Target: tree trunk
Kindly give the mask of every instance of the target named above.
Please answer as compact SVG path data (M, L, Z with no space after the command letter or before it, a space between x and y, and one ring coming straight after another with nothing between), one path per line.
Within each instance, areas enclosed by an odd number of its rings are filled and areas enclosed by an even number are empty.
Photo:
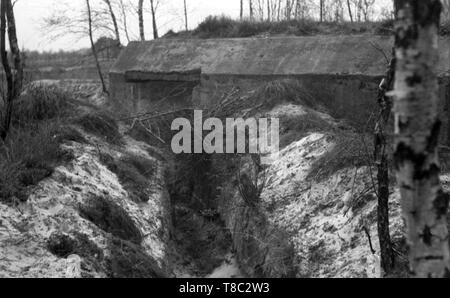
M280 21L281 19L281 10L282 0L279 0L278 3L277 19L277 21Z
M157 25L156 20L156 9L154 5L154 0L150 0L151 4L152 21L153 29L153 35L154 39L158 39L159 37Z
M361 22L362 18L361 20L362 3L362 0L358 0L357 5L356 11L357 19L358 22Z
M141 41L145 41L145 31L144 26L143 9L143 1L145 0L139 0L138 5L138 13L139 25L139 29L140 37Z
M243 0L240 0L240 20L243 20L243 14L244 10L243 5L244 5Z
M249 10L250 18L252 21L254 17L253 4L252 0L249 0Z
M0 33L0 46L1 58L7 82L7 90L3 117L3 121L0 133L0 139L5 140L10 129L14 101L19 97L22 89L23 79L23 67L21 55L17 40L15 17L11 0L1 0L0 25L1 26ZM14 65L14 72L9 63L6 48L6 26L8 29L8 33L10 48Z
M87 9L88 17L88 27L89 35L91 46L92 53L94 57L100 80L102 85L102 89L104 93L108 94L108 92L103 75L98 57L93 36L92 21L92 15L91 11L90 0L86 0Z
M9 131L12 108L13 104L11 94L12 94L13 78L12 72L11 68L9 64L8 57L6 49L6 12L8 4L7 5L8 0L1 0L0 25L0 48L2 64L4 69L6 78L7 86L6 98L4 98L4 111L2 117L2 126L0 131L1 135L0 136L2 140L5 140L7 136Z
M324 0L320 0L320 22L323 22L324 10Z
M121 9L122 13L124 30L126 38L127 38L128 44L131 40L128 29L128 24L126 12L125 5L123 2L123 0L120 0Z
M114 28L116 39L117 42L120 47L121 44L120 37L120 33L116 16L112 7L110 0L104 0L108 7L109 11L112 21Z
M352 13L350 0L347 0L347 4L349 16L349 17L352 24L354 22L353 17L353 13Z
M188 31L188 19L187 4L187 0L184 0L184 8L185 24L185 31Z
M395 100L394 110L395 114L395 155L397 179L401 191L403 215L406 221L408 242L410 255L410 264L413 274L418 277L450 277L450 259L447 223L447 212L449 197L441 187L439 177L440 170L437 149L441 124L438 118L438 105L439 101L437 76L438 50L438 33L441 8L440 0L397 0L398 18L396 29L396 53L397 61L394 96Z
M377 193L378 199L378 209L377 218L381 260L381 266L386 276L390 275L394 269L395 261L390 234L389 213L389 174L388 151L388 143L385 131L389 124L391 117L392 103L391 98L385 94L393 89L396 59L394 57L390 62L386 76L380 84L378 96L378 103L380 107L380 115L376 124L375 131L375 146L374 157L377 168L377 173L378 189Z

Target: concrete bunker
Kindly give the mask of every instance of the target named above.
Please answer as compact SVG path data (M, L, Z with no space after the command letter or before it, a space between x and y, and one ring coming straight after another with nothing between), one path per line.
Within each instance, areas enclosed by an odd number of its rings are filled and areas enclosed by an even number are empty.
M348 120L358 127L365 127L368 120L376 109L375 101L379 83L386 70L387 60L393 47L393 39L387 36L349 35L344 36L271 37L267 38L201 39L162 39L144 42L132 42L124 49L110 72L110 99L113 109L122 114L130 116L152 112L164 112L188 108L207 109L216 105L231 88L242 90L249 90L269 81L284 79L296 79L319 101L327 108L334 117ZM442 119L444 124L443 141L447 141L449 137L448 123L449 119L448 89L449 81L447 73L450 68L450 43L448 38L442 38L440 44L440 62L439 73Z

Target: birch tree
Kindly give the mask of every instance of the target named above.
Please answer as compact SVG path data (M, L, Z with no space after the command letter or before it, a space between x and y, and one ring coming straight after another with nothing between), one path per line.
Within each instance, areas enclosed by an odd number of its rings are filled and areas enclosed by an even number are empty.
M438 117L438 82L436 77L438 58L438 33L441 8L440 0L395 0L396 8L398 12L395 43L397 62L395 78L394 102L395 122L395 152L396 174L401 193L403 214L407 227L407 235L410 257L410 264L413 274L418 277L450 277L450 259L447 224L447 212L449 197L441 187L439 177L440 172L437 149L441 124Z

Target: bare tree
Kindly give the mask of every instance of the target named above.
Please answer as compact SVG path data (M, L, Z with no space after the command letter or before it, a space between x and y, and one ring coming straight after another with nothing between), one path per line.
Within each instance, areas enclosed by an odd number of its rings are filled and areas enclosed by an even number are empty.
M250 19L253 20L254 18L253 2L252 0L249 0L249 9Z
M115 36L116 39L119 45L121 44L120 37L120 33L118 24L117 19L110 0L104 0L108 8L109 14L110 14L113 25Z
M4 98L4 109L2 122L0 129L0 139L5 140L9 132L10 128L14 102L20 95L22 89L23 79L23 66L20 51L17 40L15 17L11 0L1 0L0 25L0 51L3 68L5 72L7 87L6 98ZM8 32L9 42L14 67L13 69L9 63L6 47L6 27Z
M244 4L244 1L242 0L240 0L240 20L241 20L243 19L244 7L243 8Z
M389 207L390 187L389 178L389 163L388 142L386 130L389 126L389 121L392 115L392 99L386 94L393 89L395 72L396 59L394 55L390 62L385 76L380 85L377 99L380 110L380 114L377 120L374 132L375 137L374 144L374 157L377 170L377 177L378 187L377 191L378 203L377 218L379 245L380 243L381 266L385 275L389 276L394 268L395 260L390 234Z
M89 37L91 44L91 48L93 56L95 60L96 65L100 80L101 80L102 88L103 92L107 94L108 92L105 81L103 75L100 63L98 57L93 36L92 15L90 0L86 0L86 4L88 21L88 27Z
M360 8L362 13L364 16L364 21L366 22L370 21L371 15L372 15L375 2L375 0L362 0Z
M128 42L132 41L131 40L128 28L128 23L126 6L123 0L120 0L120 5L122 18L123 28L126 37Z
M443 21L447 21L449 19L450 11L450 0L441 0L443 7L442 11L441 18Z
M324 20L324 0L320 0L320 22L323 22Z
M156 19L156 9L155 2L154 0L150 0L151 8L152 19L153 31L153 35L154 39L158 39L159 37L157 24Z
M353 14L352 12L350 0L345 1L347 2L347 6L349 15L349 17L352 24L354 22L353 18Z
M185 31L188 31L188 17L187 4L187 0L184 0L184 9L185 25Z
M143 4L144 0L139 0L138 3L138 8L137 13L138 11L139 29L140 37L141 41L145 41L145 30L144 25L143 8Z
M395 102L394 106L395 116L395 156L397 180L401 191L403 215L406 221L410 258L410 264L413 274L418 277L450 277L450 255L448 239L447 216L449 197L441 188L439 176L440 170L437 149L441 124L438 115L438 83L436 74L439 55L438 50L438 34L441 9L441 4L439 0L396 0L396 6L398 10L398 19L396 29L396 57L398 58L395 77Z

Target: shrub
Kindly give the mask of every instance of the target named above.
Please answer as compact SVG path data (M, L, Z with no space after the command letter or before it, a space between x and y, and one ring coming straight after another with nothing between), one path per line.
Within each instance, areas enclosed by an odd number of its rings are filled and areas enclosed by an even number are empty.
M311 20L254 21L248 20L234 20L225 16L208 16L191 34L185 33L178 33L169 32L166 37L194 36L200 38L226 38L249 37L265 34L274 35L287 34L285 35L304 36L322 34L338 35L341 34L357 34L370 33L380 35L390 35L392 32L392 21L356 23L344 22L319 22Z
M0 149L0 201L9 202L15 197L22 201L26 200L26 192L27 188L50 176L53 172L53 168L61 161L66 161L72 158L70 154L62 150L55 134L58 130L56 125L45 123L35 127L35 130L31 129L18 129L11 132L4 145Z
M67 125L62 125L61 127L57 129L54 134L54 138L56 139L57 143L73 142L80 143L85 143L85 144L89 143L86 139L78 130L71 126Z
M70 255L74 254L76 245L76 241L67 235L55 233L53 233L50 237L47 242L47 247L50 252L56 256L62 258L66 258Z
M79 209L80 215L85 219L93 223L101 229L110 234L123 240L128 241L138 244L142 243L142 235L139 229L135 225L133 221L130 217L121 207L110 200L102 197L94 197L89 199L86 204L80 206Z
M15 104L13 116L13 122L20 125L20 126L29 124L30 122L47 120L66 116L69 112L73 111L74 101L68 93L55 86L49 86L36 84L34 85L30 85L28 88Z
M156 167L153 161L147 159L136 155L127 155L117 161L112 157L103 153L100 158L102 163L111 171L117 175L121 184L128 192L132 200L138 203L143 202L147 202L152 194L150 182L154 175L156 170Z
M91 112L84 115L75 119L74 118L74 123L79 125L87 132L95 135L106 140L108 142L112 144L119 145L123 144L123 140L121 135L119 131L119 128L116 122L112 117L105 113L99 112Z
M324 133L329 132L334 130L334 127L328 121L323 118L317 113L311 110L304 115L298 116L297 117L291 116L287 116L282 119L280 123L281 128L280 143L280 148L284 148L294 142L300 140L305 137L310 133L314 132L315 133L320 132Z
M319 158L312 166L308 178L311 179L325 179L332 175L340 170L350 167L357 167L370 166L370 161L372 158L371 154L373 149L373 141L371 137L368 141L365 136L354 133L346 133L333 136L328 138L335 143L332 149Z
M231 18L223 16L208 16L205 20L198 25L197 29L195 29L194 34L204 38L217 37L215 38L224 37L229 37L231 31L233 30L235 23Z
M277 80L269 82L258 88L253 96L256 99L265 104L269 108L273 107L280 103L284 103L288 102L302 105L306 107L313 108L317 110L321 110L319 104L312 94L308 92L306 88L299 82L295 80L289 79L282 80Z
M161 270L157 262L150 256L139 246L131 242L122 240L117 238L112 238L109 242L109 247L111 254L109 261L110 272L109 277L114 278L166 278L169 276L162 270Z

